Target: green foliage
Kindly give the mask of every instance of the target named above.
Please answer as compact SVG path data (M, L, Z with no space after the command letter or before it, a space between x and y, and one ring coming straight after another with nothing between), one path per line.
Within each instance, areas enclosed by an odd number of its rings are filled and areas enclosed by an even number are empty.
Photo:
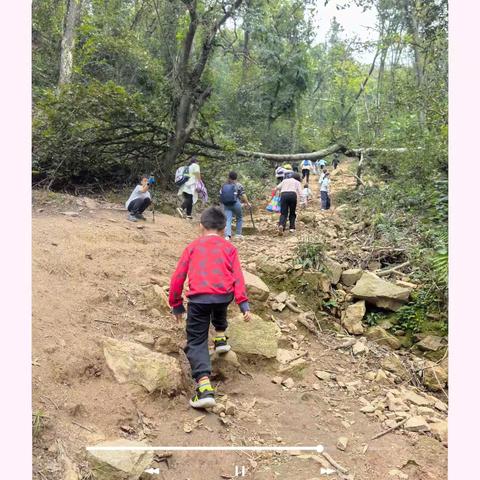
M42 410L38 410L32 413L32 433L33 439L35 439L39 437L45 426L47 416L45 414Z
M430 331L434 330L441 335L446 335L448 331L448 325L444 314L442 310L442 305L437 296L432 290L422 289L412 294L412 301L408 304L400 308L395 314L396 321L392 329L395 331L402 330L415 333L425 331ZM433 313L440 319L435 322L430 321L429 318Z
M324 245L319 242L304 240L298 244L297 248L296 257L296 263L300 265L305 269L319 271L323 271L324 269L323 261L325 256L324 249Z
M42 98L35 106L33 117L33 169L38 172L34 180L48 179L54 187L102 182L105 186L123 183L145 171L161 172L161 165L157 159L158 152L164 149L165 138L163 131L161 105L158 101L154 103L147 102L141 94L130 94L123 88L111 82L104 83L91 82L86 85L73 84L65 86L59 93L49 90L43 91Z
M377 312L368 312L366 316L363 321L363 323L364 323L370 327L373 326L377 325L384 317L385 316Z

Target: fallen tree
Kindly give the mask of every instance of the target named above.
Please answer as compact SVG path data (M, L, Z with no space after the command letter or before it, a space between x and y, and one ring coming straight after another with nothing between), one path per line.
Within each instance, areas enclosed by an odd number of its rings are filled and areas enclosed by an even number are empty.
M363 148L355 148L351 149L340 143L335 143L318 151L292 154L280 154L260 152L250 151L239 149L229 151L217 144L194 139L189 139L186 143L204 148L231 154L241 157L255 158L259 158L274 162L292 162L304 160L317 160L328 156L338 152L350 157L357 157L360 159L362 155L366 156L371 155L375 155L381 153L404 153L409 150L406 148L377 148L373 147ZM198 155L210 156L209 152L198 151ZM211 158L221 158L218 154L214 154Z

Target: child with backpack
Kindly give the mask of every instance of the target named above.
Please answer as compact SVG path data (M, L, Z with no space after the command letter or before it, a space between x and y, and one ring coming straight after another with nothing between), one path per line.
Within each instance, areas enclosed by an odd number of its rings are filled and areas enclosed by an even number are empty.
M245 200L247 207L251 208L243 186L237 181L238 177L237 172L231 171L228 176L227 182L221 187L220 194L220 201L223 206L226 217L225 239L230 241L232 234L232 227L233 215L236 219L236 233L235 238L238 239L244 238L242 236L243 216L241 200Z
M177 320L182 320L185 310L183 303L182 293L185 280L188 276L189 290L187 294L188 301L186 323L187 344L185 352L191 366L193 377L196 383L195 393L189 402L193 408L207 408L215 405L214 390L210 382L211 364L208 348L208 334L211 321L217 333L213 340L216 353L223 353L230 350L225 333L227 326L227 308L231 301L235 300L244 316L244 321L249 321L251 317L243 274L236 247L222 237L227 220L219 207L210 207L202 213L200 220L202 235L186 247L171 278L169 296L169 303Z

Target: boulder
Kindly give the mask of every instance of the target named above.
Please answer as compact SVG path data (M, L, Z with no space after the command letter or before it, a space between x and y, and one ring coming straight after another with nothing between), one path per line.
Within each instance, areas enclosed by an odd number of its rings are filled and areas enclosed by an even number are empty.
M302 277L305 280L309 287L315 291L319 290L325 293L330 293L331 281L329 275L323 272L303 272Z
M432 335L427 335L419 342L416 345L420 350L425 351L436 351L440 349L444 346L442 338L438 336Z
M387 346L397 351L401 346L400 341L394 336L390 334L382 328L378 326L373 326L368 328L365 335L370 340L374 341L380 345Z
M445 367L440 364L436 364L432 362L427 362L426 368L424 369L423 376L423 383L426 388L432 391L440 391L445 388L448 381L448 371Z
M370 272L364 272L361 277L351 291L356 298L362 299L380 308L396 311L405 303L408 301L411 290L407 288L398 286L382 279L376 275Z
M369 350L366 344L366 341L361 341L367 339L362 338L354 344L352 348L352 352L354 356L366 353L368 353Z
M305 375L305 371L309 363L303 358L299 358L287 364L282 365L279 369L279 373L291 376L297 378L303 378Z
M249 272L244 270L243 272L248 295L249 299L252 303L256 302L261 303L265 302L269 298L270 290L268 286L264 283L262 279L255 275Z
M88 455L89 463L96 480L138 480L143 473L152 463L154 455L152 451L133 451L129 450L123 451L95 450L89 450ZM96 447L130 447L147 446L146 443L121 439L108 441L93 445Z
M319 379L324 381L328 381L331 380L332 376L329 372L321 371L315 371L315 376Z
M341 283L344 285L349 287L355 285L355 284L361 277L363 273L363 270L359 269L348 269L344 271L343 270L341 277Z
M440 421L438 422L434 422L429 424L430 429L434 437L436 438L443 443L447 443L448 441L448 425L447 421Z
M284 275L288 272L289 267L287 262L282 262L272 258L271 256L263 256L256 259L256 266L258 271L268 276L272 277L276 277Z
M237 315L231 319L228 329L229 342L232 348L236 353L256 355L261 357L270 358L275 358L277 354L278 344L276 334L276 327L274 323L270 321L266 321L257 315L253 314L250 322L245 322L242 315Z
M339 282L343 271L342 266L337 262L329 257L325 257L323 261L323 265L325 266L327 270L327 274L329 277L332 284L335 285Z
M211 360L212 370L212 375L217 376L219 375L226 378L230 378L234 376L238 371L241 365L236 354L232 349L229 352L223 353L212 352L210 356Z
M290 350L278 348L276 357L278 362L282 364L286 364L298 358L299 354L297 351Z
M408 371L403 364L401 360L397 355L393 354L388 354L382 359L381 363L381 367L385 370L391 372L399 377L403 380L407 380L410 376Z
M346 437L339 437L336 445L339 450L344 451L345 451L348 445L348 438Z
M157 284L153 284L145 288L144 292L145 302L151 310L155 309L161 312L170 312L171 310L169 305L168 296L164 289Z
M406 389L406 390L402 392L402 396L405 401L412 403L417 406L424 406L424 407L430 404L430 401L426 398L424 396L420 395L409 389Z
M286 302L288 300L289 294L285 291L282 292L274 297L275 302L282 304Z
M348 306L343 315L342 322L342 326L346 329L348 333L358 335L362 334L364 331L362 320L366 312L366 308L364 300Z
M170 335L166 334L162 334L155 340L154 349L159 352L166 353L164 354L173 353L177 353L181 347L180 342Z
M159 390L169 393L178 390L182 384L182 375L180 365L178 360L162 353L154 352L143 346L136 343L109 338L105 340L103 349L107 365L111 369L116 380L120 383L132 383L143 386L150 393L154 391Z
M404 425L404 429L408 431L417 432L425 432L430 430L430 428L428 424L425 419L421 416L416 416L409 418Z

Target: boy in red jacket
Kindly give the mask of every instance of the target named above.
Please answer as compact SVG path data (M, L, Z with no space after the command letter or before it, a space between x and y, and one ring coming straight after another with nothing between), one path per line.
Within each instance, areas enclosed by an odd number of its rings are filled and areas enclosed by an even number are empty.
M227 325L227 307L234 298L242 311L245 321L250 321L250 314L244 279L236 247L222 237L227 220L224 214L218 207L211 207L203 212L200 219L202 235L186 247L172 276L170 284L169 301L173 313L177 320L181 320L185 312L182 295L184 283L187 276L189 285L187 317L186 322L187 344L185 351L192 370L192 375L196 382L196 391L189 404L195 408L207 408L215 405L214 390L210 383L211 365L208 347L208 334L211 321L216 331L214 342L215 351L220 353L230 351L225 332Z

